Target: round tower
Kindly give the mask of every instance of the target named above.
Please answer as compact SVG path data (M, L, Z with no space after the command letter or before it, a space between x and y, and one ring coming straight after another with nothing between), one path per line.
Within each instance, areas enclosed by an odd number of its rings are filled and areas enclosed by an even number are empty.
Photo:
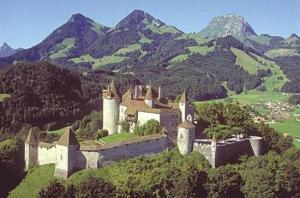
M187 120L185 121L179 125L178 126L177 143L179 150L182 155L186 155L191 152L192 152L193 148L193 144L195 137L195 126L189 121Z
M36 135L32 129L33 128L31 128L27 137L25 141L25 170L28 170L30 167L38 164L38 139Z
M181 97L179 104L179 108L181 112L181 116L182 122L186 121L187 120L188 108L188 100L186 95L186 91L184 91Z
M121 99L121 97L117 88L115 84L114 79L108 87L108 89L103 91L103 129L109 130L108 131L110 135L118 132L118 126L117 124L119 120L119 111Z
M67 178L68 177L76 170L77 156L77 152L80 146L78 142L76 137L71 128L67 128L66 130L59 140L56 145L56 160L54 176L57 177Z
M250 136L250 142L253 152L254 155L257 156L262 155L263 139L262 137L254 136Z

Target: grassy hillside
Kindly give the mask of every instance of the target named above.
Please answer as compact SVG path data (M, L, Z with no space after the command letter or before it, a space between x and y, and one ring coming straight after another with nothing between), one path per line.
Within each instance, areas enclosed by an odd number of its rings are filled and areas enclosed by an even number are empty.
M274 49L270 50L269 51L265 53L265 55L271 58L274 58L280 56L300 56L300 54L296 52L298 51L295 49L279 48L278 49Z
M118 50L115 54L118 55L125 55L127 53L135 51L141 50L141 45L137 43L138 44L135 44L131 45L126 48L122 48Z
M126 57L116 55L106 56L100 59L96 59L89 55L82 55L82 56L75 58L74 58L70 60L77 64L78 63L82 63L87 62L91 63L93 69L96 69L107 64L118 63L122 62Z
M4 100L6 98L10 97L10 95L8 94L1 94L0 92L0 102Z
M252 54L253 56L257 58L258 61L262 62L266 65L265 68L266 69L270 69L272 72L272 76L264 78L265 82L264 83L265 87L266 85L267 91L272 91L276 90L281 91L282 88L284 84L288 81L287 77L283 72L279 66L273 61L267 60L261 57L254 54Z
M123 160L113 165L101 168L95 170L91 169L83 170L75 173L69 178L63 181L65 185L72 184L77 184L86 179L92 176L99 177L111 182L120 188L124 187L130 183L134 183L135 188L141 190L148 190L156 181L160 181L160 178L166 177L170 168L176 167L177 174L180 174L180 171L186 171L188 166L191 164L196 164L201 170L209 167L208 163L204 158L204 157L195 152L194 152L187 156L181 156L177 150L176 150L162 152L161 154L147 157L139 157L127 160ZM32 168L19 186L10 193L10 197L14 198L25 197L36 197L39 191L43 188L53 179L54 169L54 165L46 165Z
M215 46L210 47L206 46L191 46L193 47L188 47L189 51L190 50L192 54L194 53L198 53L204 55L205 55L209 52L214 51L215 47Z
M65 38L62 43L58 44L55 50L51 51L50 54L49 58L51 59L55 59L65 57L67 57L67 55L70 49L74 47L75 45L75 39L73 38Z
M115 134L104 137L100 139L100 141L106 144L117 143L118 143L128 140L133 139L138 137L138 136L132 133L124 133L126 132L123 133Z
M53 180L54 170L54 166L53 164L51 165L47 165L31 168L23 181L17 186L17 188L10 192L9 196L10 198L31 197L36 197L41 189L47 186L47 185L52 178Z
M251 74L256 74L259 69L263 69L267 68L263 65L259 63L243 51L239 49L235 48L233 48L229 49L233 52L236 57L236 64L241 66L242 67Z

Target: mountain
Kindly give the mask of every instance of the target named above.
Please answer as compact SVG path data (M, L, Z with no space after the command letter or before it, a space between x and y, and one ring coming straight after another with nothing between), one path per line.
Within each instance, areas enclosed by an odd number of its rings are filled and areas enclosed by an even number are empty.
M149 14L141 10L135 10L132 12L117 24L116 27L118 29L122 28L135 29L139 31L149 29L154 32L157 33L184 33L173 26L168 25L161 21L155 18Z
M215 17L206 29L199 33L186 34L172 26L165 23L145 12L140 10L134 10L125 17L114 27L110 28L95 22L91 19L80 14L75 14L63 25L55 30L39 44L29 49L21 51L12 56L0 59L0 66L5 67L10 64L20 61L29 61L44 60L69 69L75 68L80 71L86 71L107 72L119 74L131 74L145 84L155 79L154 86L162 85L170 91L164 92L166 97L173 99L186 88L193 89L189 98L200 100L225 97L228 89L240 94L243 90L254 89L264 84L264 78L273 75L281 79L285 79L280 66L265 57L263 53L282 46L284 42L284 38L265 34L257 35L249 24L242 17L231 14L219 17ZM284 81L278 86L266 89L281 90ZM202 36L205 32L210 34L209 38ZM274 65L275 70L269 66Z
M11 47L6 43L4 42L2 46L0 48L0 57L5 57L10 56L23 49L20 48L16 49L15 49Z
M95 22L89 18L84 16L80 14L74 14L65 24L55 30L47 37L43 41L37 45L25 50L21 50L12 56L7 57L0 60L0 65L7 65L12 63L15 61L29 61L46 60L50 60L69 57L78 55L82 54L85 48L93 43L97 39L103 36L110 28Z
M226 14L228 15L214 17L207 27L204 28L200 33L203 37L214 38L224 37L230 35L235 37L241 40L243 40L249 37L250 36L256 36L256 34L251 26L243 17L233 14Z

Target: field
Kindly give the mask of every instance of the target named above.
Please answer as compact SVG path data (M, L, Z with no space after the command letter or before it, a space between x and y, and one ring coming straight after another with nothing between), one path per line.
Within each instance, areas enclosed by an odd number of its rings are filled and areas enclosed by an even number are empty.
M285 120L285 121L274 124L270 124L270 126L277 130L279 132L283 133L287 133L294 137L299 137L300 139L300 122L295 120L296 119L288 119L290 120Z
M191 51L192 55L193 53L197 53L200 54L205 55L209 52L210 52L214 51L215 47L215 46L210 47L204 46L191 46L193 47L189 47L187 48Z
M296 49L292 49L278 48L280 49L274 49L270 50L264 54L269 57L274 58L278 56L300 56L300 54L297 53Z
M139 50L141 50L141 45L139 44L135 44L131 45L126 48L122 48L120 49L116 52L114 53L117 55L125 55L127 53Z
M273 102L283 101L287 101L287 100L289 96L285 94L278 92L269 91L263 92L255 90L248 90L250 91L246 91L240 94L235 94L234 92L230 92L228 93L228 97L223 99L218 99L214 100L206 101L195 102L195 104L206 102L218 102L235 101L240 103L241 104L248 105L256 103Z
M10 193L9 197L14 198L18 198L22 197L26 198L33 197L37 197L38 193L42 188L46 187L50 180L53 179L54 171L54 166L53 164L51 165L45 165L37 167L30 169L27 175L23 180L17 187L17 188L10 192Z
M188 57L190 55L186 54L183 54L179 55L173 58L169 61L170 64L174 64L185 61Z
M119 143L125 141L139 137L132 133L117 133L119 134L115 134L104 137L99 139L99 141L104 143L105 144Z
M118 63L122 62L126 57L115 55L110 56L106 56L100 59L96 59L92 57L89 55L82 55L82 56L75 58L71 59L71 61L72 61L77 64L77 63L90 62L92 65L93 69L96 69L101 67L102 66L107 64Z

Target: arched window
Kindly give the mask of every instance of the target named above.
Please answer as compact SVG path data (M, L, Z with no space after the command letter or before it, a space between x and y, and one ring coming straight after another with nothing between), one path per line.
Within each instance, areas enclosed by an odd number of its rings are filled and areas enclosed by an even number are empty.
M190 113L187 117L187 120L191 122L192 122L192 117Z

